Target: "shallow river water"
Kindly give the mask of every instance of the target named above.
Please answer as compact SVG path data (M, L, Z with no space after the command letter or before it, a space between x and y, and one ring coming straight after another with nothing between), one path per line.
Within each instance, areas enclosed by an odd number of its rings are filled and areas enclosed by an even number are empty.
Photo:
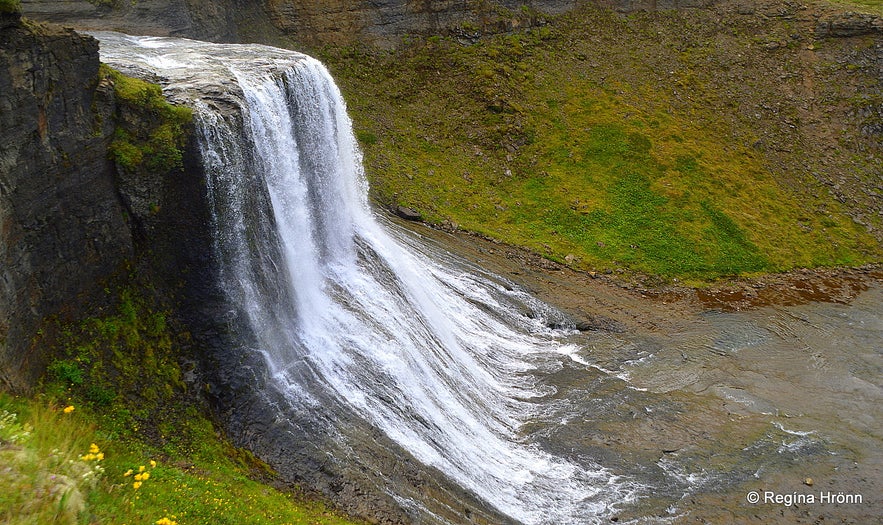
M762 305L737 310L725 301L711 301L711 292L670 294L643 293L549 264L511 248L476 239L418 228L419 233L514 281L541 298L580 319L589 319L598 328L572 334L560 357L560 367L548 370L543 379L556 393L542 400L545 414L524 429L526 439L572 461L599 461L642 485L653 487L653 494L614 515L618 522L660 523L878 523L883 513L883 297L879 273L849 282L820 275L835 292L848 285L853 289L847 301L835 294L814 293L810 302L795 297L794 290L813 282L813 275L764 289Z

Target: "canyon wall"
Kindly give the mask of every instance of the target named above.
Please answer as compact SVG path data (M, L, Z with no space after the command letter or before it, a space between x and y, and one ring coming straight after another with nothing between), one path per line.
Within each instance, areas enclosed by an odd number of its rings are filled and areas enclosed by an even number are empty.
M30 341L43 317L76 308L81 299L93 292L98 282L114 271L133 251L133 240L114 181L112 164L107 160L107 145L113 130L113 88L98 83L98 42L69 30L26 23L13 14L0 18L0 383L17 390L27 385L43 364L39 349L30 348Z
M309 47L330 44L366 43L380 47L392 47L414 35L464 34L468 36L504 31L541 23L545 16L562 13L588 2L584 0L482 0L465 1L441 0L336 0L331 2L310 0L256 0L205 2L194 0L139 0L132 2L116 0L23 0L24 14L35 19L72 25L79 28L99 30L113 30L141 35L178 36L218 42L240 42L251 41L287 46ZM602 0L601 4L623 11L706 6L711 0Z
M37 336L50 319L75 320L94 313L116 297L109 289L136 278L159 295L210 303L203 291L211 289L209 223L203 178L195 161L188 154L191 148L180 146L183 157L168 165L147 162L142 165L128 165L112 160L111 147L144 148L145 158L152 154L144 138L161 137L162 115L154 102L141 108L139 92L128 100L117 95L114 78L99 68L98 41L68 29L35 23L7 13L0 16L0 387L17 392L31 388L51 357Z

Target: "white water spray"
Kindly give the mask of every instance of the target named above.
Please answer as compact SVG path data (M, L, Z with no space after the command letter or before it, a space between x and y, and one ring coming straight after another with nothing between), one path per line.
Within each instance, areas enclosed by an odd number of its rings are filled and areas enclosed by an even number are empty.
M512 519L528 524L583 524L602 520L616 504L635 499L634 487L600 466L586 470L521 441L519 429L535 415L539 398L551 393L537 384L535 370L560 352L560 344L542 320L525 316L513 304L532 300L487 278L432 259L429 250L410 237L377 221L369 207L361 160L342 98L324 67L314 59L292 52L257 45L217 45L178 39L135 37L99 32L103 60L128 70L146 70L164 79L166 92L194 107L215 218L217 252L224 288L232 303L245 313L275 381L295 408L322 411L326 396L346 405L424 463L434 467ZM225 110L193 85L208 81L234 91L237 108Z

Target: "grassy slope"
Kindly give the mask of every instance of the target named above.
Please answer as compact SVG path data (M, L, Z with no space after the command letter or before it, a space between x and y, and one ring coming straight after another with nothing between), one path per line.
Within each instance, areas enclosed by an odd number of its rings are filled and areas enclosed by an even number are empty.
M821 172L839 160L815 156L812 138L789 136L790 128L778 129L789 115L766 115L755 125L745 115L755 107L778 103L773 81L751 73L755 54L759 70L771 59L792 68L790 54L773 55L758 44L787 37L788 27L772 25L762 31L749 25L723 25L708 12L638 13L627 17L589 8L531 31L485 39L471 46L444 39L428 39L398 53L381 54L362 50L325 50L323 55L344 90L365 155L367 171L376 197L385 203L412 206L432 222L453 222L459 227L533 249L555 260L595 270L623 268L662 277L700 281L730 275L786 270L795 267L849 265L881 260L881 244L848 216L846 208L805 172L792 169L794 164L816 162ZM879 155L855 169L866 177ZM805 44L785 41L783 51Z
M0 395L0 522L12 524L83 523L122 524L154 524L165 518L180 524L299 524L344 525L356 523L333 513L320 503L272 488L276 478L271 470L248 453L230 446L215 429L192 386L185 381L189 336L133 287L122 291L115 307L75 324L47 323L33 344L52 346L54 356L39 396L26 400ZM142 465L150 475L137 488L135 476ZM103 456L101 460L89 451L92 443ZM66 414L64 406L76 407Z
M164 518L180 524L263 524L344 525L349 523L315 502L295 501L292 497L250 478L247 466L232 459L230 446L218 439L210 425L199 417L187 424L202 427L197 449L183 456L171 456L136 441L127 440L95 423L97 415L83 405L67 415L59 405L50 404L41 398L29 401L0 395L0 457L4 466L0 474L0 521L7 524L91 523L112 524L161 523ZM136 477L141 467L150 475L135 488Z

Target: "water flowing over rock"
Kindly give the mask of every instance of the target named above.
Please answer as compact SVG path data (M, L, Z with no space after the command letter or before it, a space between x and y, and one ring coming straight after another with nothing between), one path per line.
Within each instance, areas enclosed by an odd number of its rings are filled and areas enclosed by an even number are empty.
M98 32L103 60L126 72L152 76L163 84L168 97L196 109L197 133L214 219L215 255L229 310L223 315L239 347L223 349L210 358L216 372L213 386L233 438L255 451L292 481L302 481L332 497L346 509L387 522L458 523L485 520L510 523L591 523L609 519L619 505L633 501L642 488L589 459L578 466L525 440L521 429L544 409L537 400L554 392L534 372L557 364L563 345L557 335L574 328L557 312L497 278L464 269L464 264L423 244L374 216L369 206L360 155L339 92L322 64L305 55L259 45L217 45L179 39L135 37Z

